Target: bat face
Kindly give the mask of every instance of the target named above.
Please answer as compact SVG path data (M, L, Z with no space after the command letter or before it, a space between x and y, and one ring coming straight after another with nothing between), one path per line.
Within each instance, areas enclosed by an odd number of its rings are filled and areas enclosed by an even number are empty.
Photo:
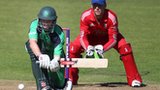
M61 66L62 67L66 67L64 66L68 67L72 67L85 68L107 68L108 66L108 59L102 59L88 58L72 58L68 61L66 61L63 57L60 62Z

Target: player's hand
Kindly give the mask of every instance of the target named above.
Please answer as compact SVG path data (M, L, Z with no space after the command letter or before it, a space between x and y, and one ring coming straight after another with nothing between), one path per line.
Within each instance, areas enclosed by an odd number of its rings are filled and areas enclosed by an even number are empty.
M50 64L50 59L48 55L46 54L41 54L41 56L40 54L38 58L39 60L39 66L42 68L48 69Z
M57 59L52 59L50 63L50 67L49 67L52 72L55 72L59 70L60 68L60 67L59 63Z
M94 54L94 47L90 45L87 47L86 54L86 59L88 57L92 57Z
M103 52L103 46L101 45L97 45L94 47L94 51L102 58L104 57L103 54L104 50Z

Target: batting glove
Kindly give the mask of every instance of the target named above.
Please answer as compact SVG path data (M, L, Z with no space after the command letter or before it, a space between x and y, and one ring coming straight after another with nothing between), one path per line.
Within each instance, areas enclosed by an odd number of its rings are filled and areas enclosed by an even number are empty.
M103 52L103 46L101 45L97 45L94 47L94 51L103 58L104 57L103 54L104 50Z
M50 63L50 67L49 67L52 72L55 72L59 70L60 68L60 67L59 63L57 59L52 59Z
M87 47L86 53L86 57L92 57L94 54L94 47L90 45Z
M41 54L41 56L40 54L38 58L39 60L39 66L42 68L48 69L50 64L50 59L48 55L46 54Z

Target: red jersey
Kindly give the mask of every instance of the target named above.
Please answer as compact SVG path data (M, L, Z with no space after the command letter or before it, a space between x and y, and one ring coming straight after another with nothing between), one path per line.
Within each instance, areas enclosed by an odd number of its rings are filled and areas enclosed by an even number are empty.
M102 20L98 22L94 15L94 12L92 8L91 8L87 10L82 13L80 21L80 42L84 49L85 49L89 46L87 45L93 45L102 44L104 49L104 51L106 51L113 47L116 44L117 40L117 34L119 33L118 30L118 23L117 19L116 14L111 11L112 10L105 9L105 11Z

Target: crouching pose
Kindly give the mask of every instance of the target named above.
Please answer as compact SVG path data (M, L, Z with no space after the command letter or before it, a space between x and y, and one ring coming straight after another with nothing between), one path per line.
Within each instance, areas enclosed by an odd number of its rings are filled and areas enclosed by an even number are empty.
M123 36L119 31L118 26L118 22L116 14L111 10L110 9L106 9L107 4L106 0L91 0L91 8L90 8L82 13L80 20L80 33L72 43L71 41L70 48L70 57L73 58L77 58L81 56L81 53L85 51L87 55L92 55L93 49L94 47L92 46L99 45L95 47L99 50L96 51L101 55L106 52L112 48L114 48L119 54L124 66L126 73L127 80L129 85L134 87L135 86L141 86L142 80L137 68L134 58L132 50L131 44L127 42ZM72 68L68 71L70 71L70 78L73 82L73 84L77 84L78 78L78 68Z
M64 76L64 69L62 68L60 68L59 62L60 58L64 57L63 44L64 46L64 34L60 26L56 24L57 17L55 9L51 7L47 6L41 9L38 15L38 19L33 20L31 23L29 33L29 39L26 43L26 47L28 52L29 53L32 64L32 68L33 74L36 80L37 90L43 90L62 89L70 90L72 89L72 85L71 81L65 79Z

